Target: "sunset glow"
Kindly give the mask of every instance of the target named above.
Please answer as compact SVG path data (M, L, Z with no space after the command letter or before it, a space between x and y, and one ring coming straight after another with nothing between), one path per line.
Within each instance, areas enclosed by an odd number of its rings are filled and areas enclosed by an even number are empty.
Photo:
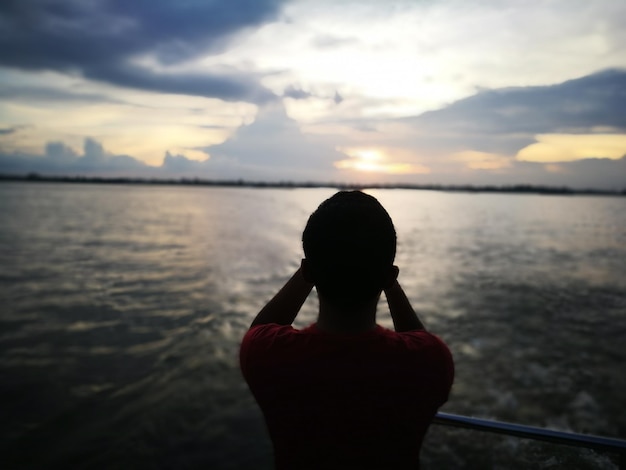
M0 39L0 174L100 176L132 174L150 178L188 178L265 181L341 181L457 185L550 184L619 189L626 187L626 40L621 19L626 17L626 2L599 0L572 7L570 0L547 2L466 2L455 0L371 2L319 0L280 0L193 2L135 2L30 0L17 8L0 9L0 24L7 25Z
M350 158L335 162L335 166L339 169L344 169L385 174L426 174L431 171L426 167L405 163L392 162L381 149L346 148L348 149L338 148L338 150L348 155Z
M505 168L511 166L511 159L505 156L486 152L470 151L455 153L454 158L465 163L468 168L472 169L495 170Z
M593 158L610 159L616 160L626 156L626 134L590 134L586 135L556 134L537 135L538 142L522 149L517 156L518 160L543 163L564 162Z

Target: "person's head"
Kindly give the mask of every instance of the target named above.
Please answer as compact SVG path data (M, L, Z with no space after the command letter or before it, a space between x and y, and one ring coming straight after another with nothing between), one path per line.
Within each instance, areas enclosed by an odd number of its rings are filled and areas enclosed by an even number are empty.
M375 198L359 191L341 191L322 203L310 217L304 230L302 239L306 263L306 274L315 284L319 294L327 301L342 309L350 309L357 308L377 298L392 276L396 247L396 234L390 215Z

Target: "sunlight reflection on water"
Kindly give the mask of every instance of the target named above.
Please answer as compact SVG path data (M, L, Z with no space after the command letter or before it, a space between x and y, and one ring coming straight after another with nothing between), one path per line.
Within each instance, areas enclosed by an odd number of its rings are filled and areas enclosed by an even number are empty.
M300 264L300 234L312 209L335 191L328 189L294 190L3 183L0 187L0 302L0 395L6 408L0 428L5 451L24 467L77 462L89 468L108 468L112 462L156 467L264 468L272 460L262 419L237 369L238 342L256 312ZM446 411L620 437L626 436L626 419L621 409L626 383L621 370L626 354L622 346L626 327L626 198L443 193L426 191L370 190L390 212L398 231L400 280L428 327L449 342L456 360L457 378ZM516 454L515 443L460 436L455 430L432 430L424 450L424 468L450 468L487 454L500 463ZM315 320L315 294L311 295L295 325L302 326ZM392 326L382 299L379 323ZM550 451L539 449L536 463L548 460ZM589 468L612 468L592 459Z

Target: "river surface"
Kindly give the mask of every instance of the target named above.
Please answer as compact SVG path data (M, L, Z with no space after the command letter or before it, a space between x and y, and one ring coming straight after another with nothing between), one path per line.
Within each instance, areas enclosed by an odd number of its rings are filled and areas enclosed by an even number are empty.
M300 237L308 216L334 189L277 189L26 183L1 183L0 190L0 453L4 468L156 468L271 469L272 455L262 418L240 374L237 358L239 341L256 313L298 266L302 255ZM456 362L456 380L449 400L442 411L626 439L626 197L446 193L411 190L371 190L392 215L398 234L399 280L428 328L448 342ZM433 425L423 446L423 468L617 468L614 456ZM311 294L295 324L305 326L316 319L316 296ZM386 307L381 302L378 323L392 326Z

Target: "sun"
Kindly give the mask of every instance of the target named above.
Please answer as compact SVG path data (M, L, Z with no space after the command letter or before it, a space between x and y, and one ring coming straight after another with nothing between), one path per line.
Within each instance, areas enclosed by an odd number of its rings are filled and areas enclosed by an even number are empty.
M339 169L355 170L362 172L390 174L404 174L429 173L429 169L420 165L392 162L388 152L383 149L377 148L343 148L341 147L336 149L349 157L349 158L335 162L335 167Z

